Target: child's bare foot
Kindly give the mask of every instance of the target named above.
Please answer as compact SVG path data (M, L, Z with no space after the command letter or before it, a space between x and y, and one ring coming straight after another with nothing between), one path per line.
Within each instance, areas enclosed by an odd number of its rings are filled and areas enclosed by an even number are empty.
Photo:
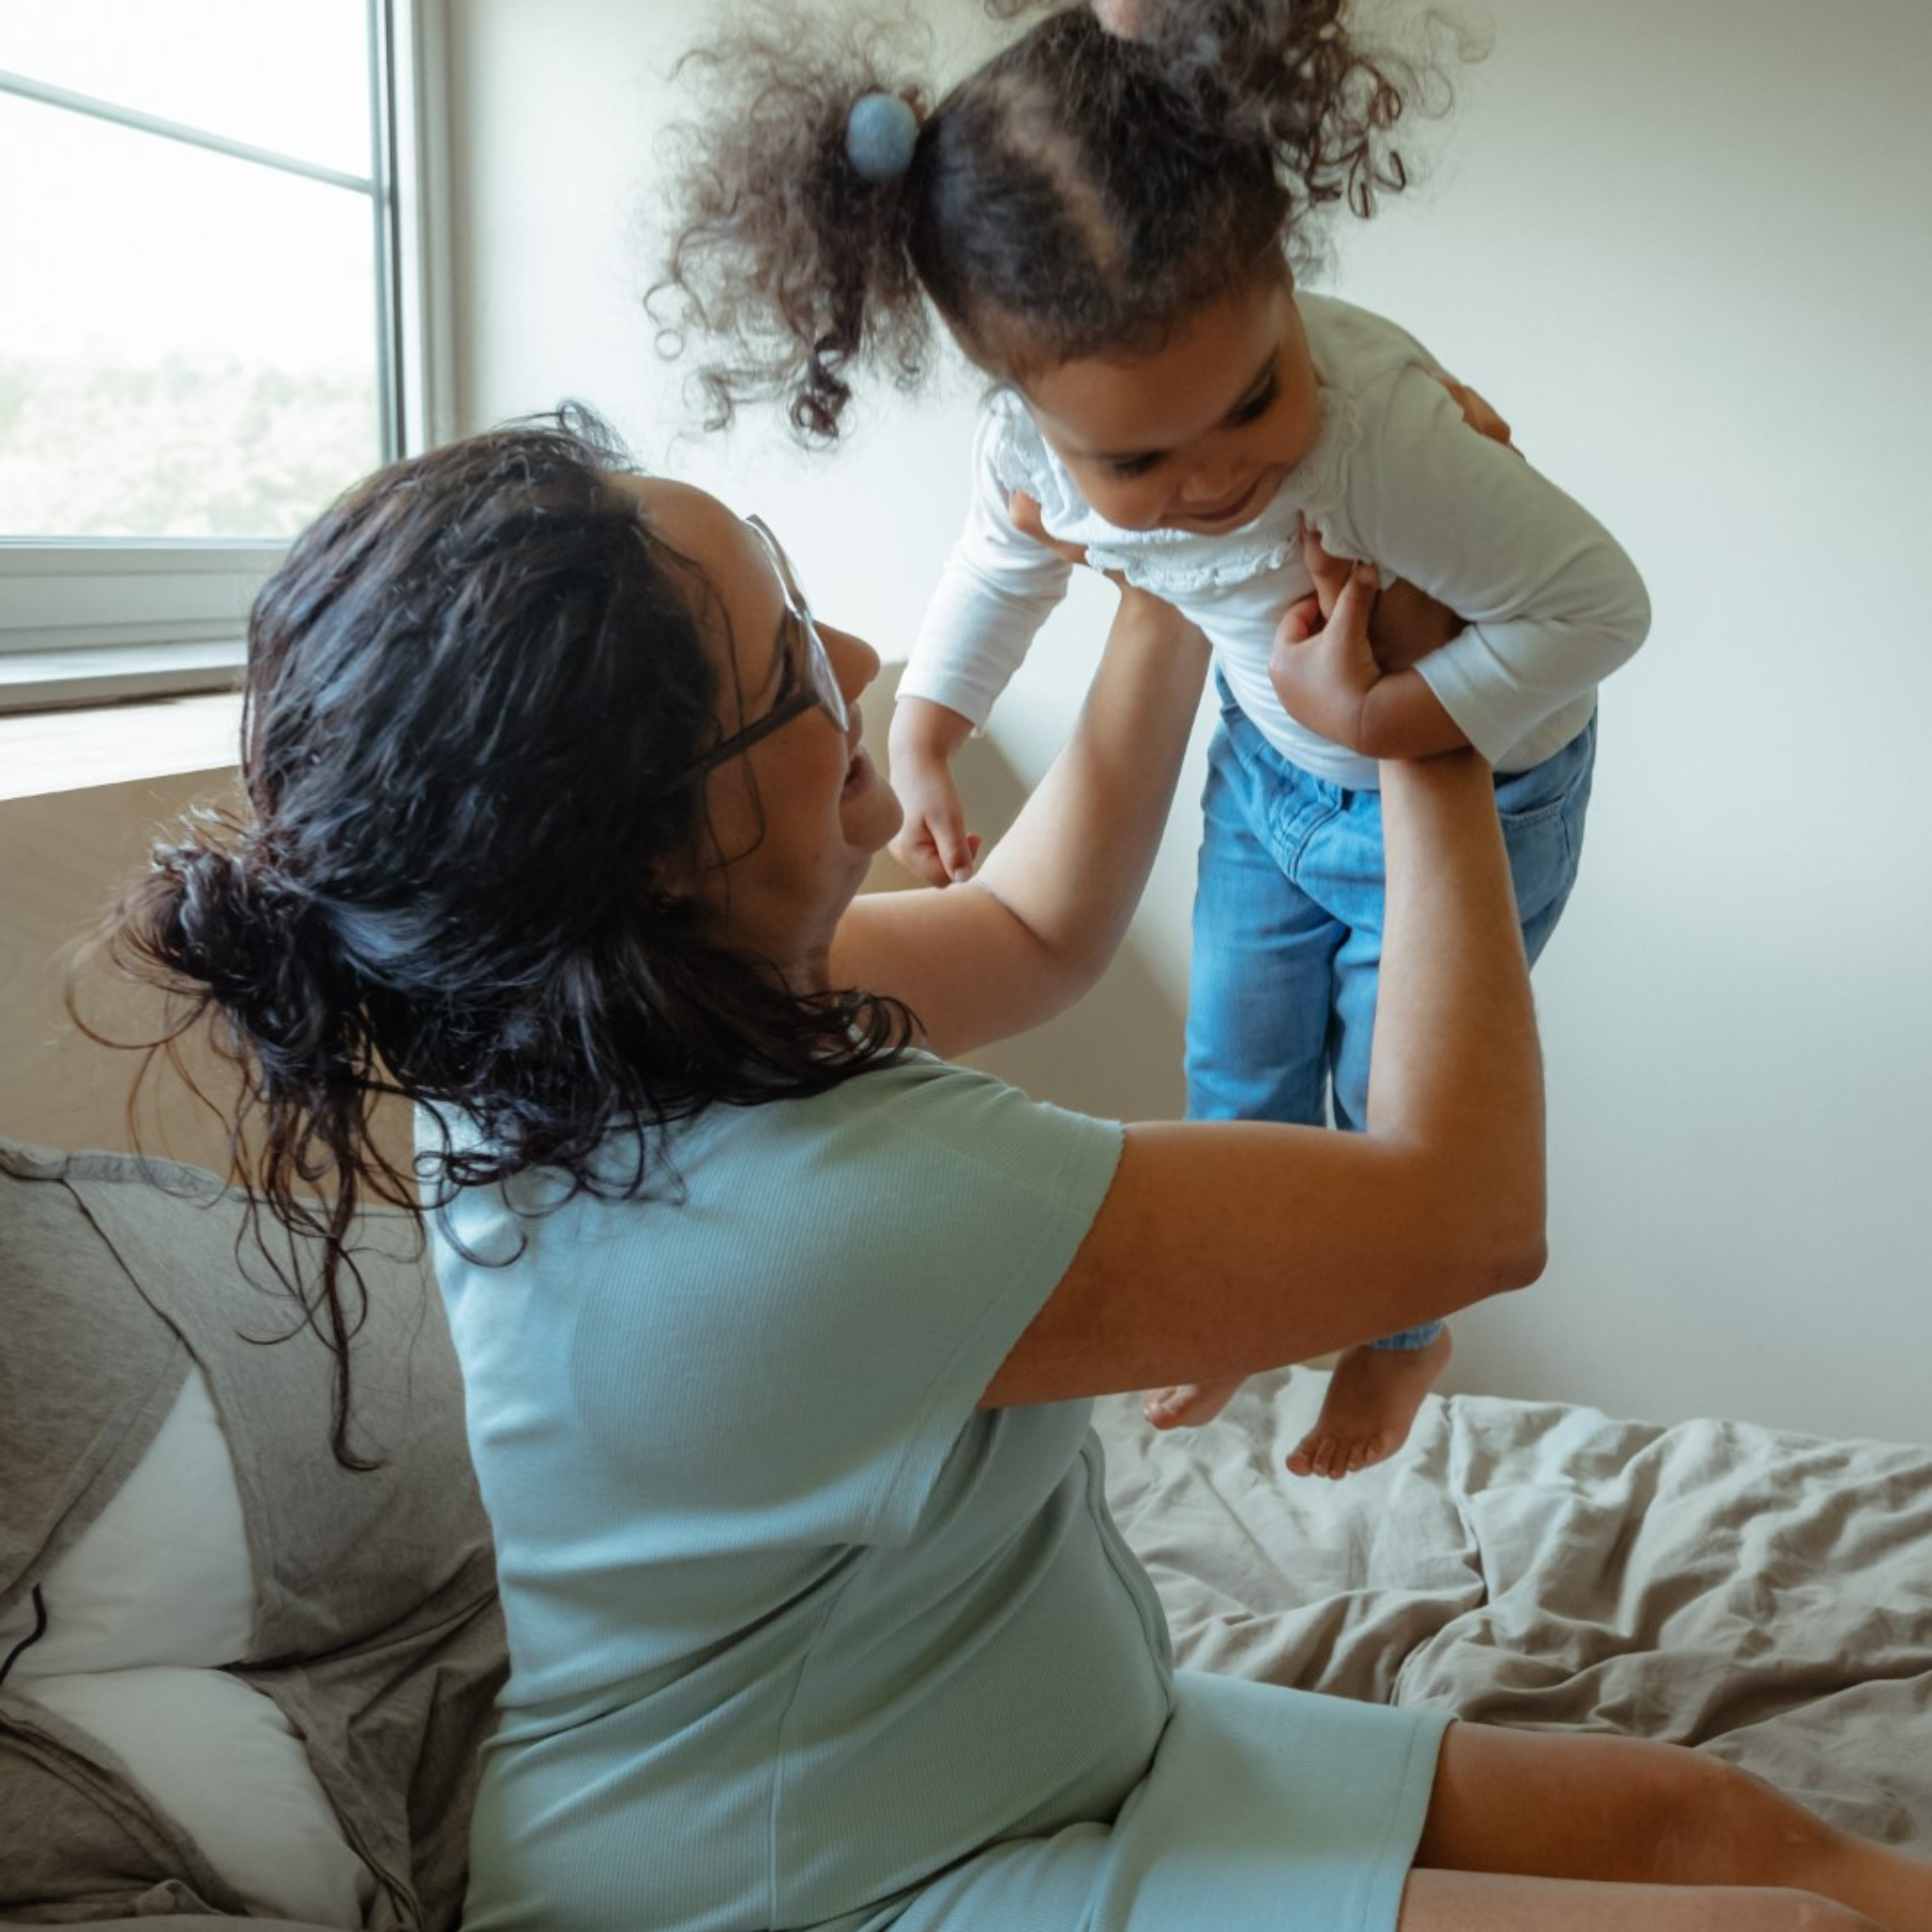
M1143 1413L1149 1424L1158 1429L1200 1425L1216 1417L1246 1379L1239 1377L1152 1390L1143 1393Z
M1338 1360L1318 1419L1286 1461L1289 1472L1300 1475L1318 1475L1337 1480L1384 1460L1404 1443L1422 1402L1450 1360L1452 1342L1445 1327L1430 1341L1417 1349L1392 1350L1359 1344L1343 1352Z

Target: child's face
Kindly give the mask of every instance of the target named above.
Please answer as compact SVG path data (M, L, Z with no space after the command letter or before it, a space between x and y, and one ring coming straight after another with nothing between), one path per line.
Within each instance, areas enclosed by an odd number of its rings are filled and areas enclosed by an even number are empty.
M1161 349L1130 359L1099 356L1067 361L1026 380L1022 389L1038 426L1093 509L1120 527L1140 530L1165 528L1212 534L1236 528L1257 515L1316 440L1321 422L1318 383L1286 273L1197 309Z

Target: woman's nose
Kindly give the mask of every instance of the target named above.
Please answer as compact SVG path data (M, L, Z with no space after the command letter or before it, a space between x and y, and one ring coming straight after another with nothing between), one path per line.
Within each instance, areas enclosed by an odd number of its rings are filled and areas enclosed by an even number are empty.
M821 622L819 625L841 690L849 702L858 698L876 677L881 667L881 660L876 651L862 639Z

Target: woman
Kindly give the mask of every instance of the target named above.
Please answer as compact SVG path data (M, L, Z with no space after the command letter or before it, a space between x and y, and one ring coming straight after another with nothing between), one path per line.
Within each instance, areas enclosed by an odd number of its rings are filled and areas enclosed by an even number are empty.
M566 425L481 437L379 473L298 541L253 616L244 767L253 822L167 847L122 920L123 950L221 1017L249 1071L264 1197L294 1219L303 1176L329 1176L335 1236L362 1191L394 1189L368 1139L369 1099L392 1088L423 1104L439 1267L466 1377L474 1453L497 1535L513 1668L477 1813L469 1925L483 1928L1010 1927L1932 1926L1932 1869L1832 1831L1723 1763L1638 1741L1521 1735L1173 1670L1157 1600L1106 1515L1087 1397L1298 1360L1531 1280L1542 1263L1542 1156L1537 1043L1489 773L1467 755L1386 770L1390 920L1369 1131L1358 1138L1255 1123L1113 1125L1044 1108L945 1058L1061 1009L1107 963L1145 876L1200 691L1203 647L1164 608L1127 593L1068 747L971 887L857 897L898 807L859 744L858 700L878 665L861 641L813 619L775 538L696 490L627 474L605 446ZM340 1256L316 1314L339 1337L354 1326L354 1284ZM1372 586L1348 577L1327 622L1359 643Z

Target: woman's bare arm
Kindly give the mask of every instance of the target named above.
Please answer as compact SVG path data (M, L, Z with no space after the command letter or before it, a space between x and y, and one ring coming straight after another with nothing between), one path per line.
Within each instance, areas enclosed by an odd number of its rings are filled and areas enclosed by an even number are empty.
M1544 1168L1541 1066L1525 966L1489 768L1471 752L1382 769L1388 877L1384 963L1365 1132L1357 1135L1254 1123L1147 1124L1129 1127L1120 1170L1074 1262L989 1386L988 1405L1033 1403L1254 1372L1392 1331L1534 1279L1543 1264ZM1343 600L1331 622L1361 622L1366 593Z
M901 997L920 1016L933 1050L950 1056L1037 1025L1071 1004L1099 977L1124 935L1158 845L1202 691L1208 649L1198 631L1166 605L1141 591L1124 590L1101 663L1066 746L972 880L943 889L874 893L857 900L841 924L831 960L835 983L862 985Z

